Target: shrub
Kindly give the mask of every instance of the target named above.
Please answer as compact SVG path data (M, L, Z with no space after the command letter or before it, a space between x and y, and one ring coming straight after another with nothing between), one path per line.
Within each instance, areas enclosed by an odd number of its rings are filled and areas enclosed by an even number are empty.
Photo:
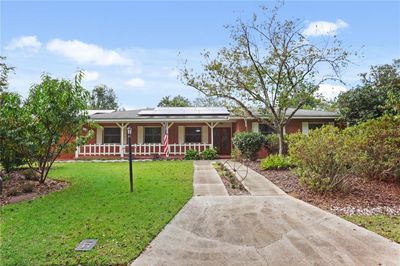
M213 148L209 148L205 150L204 150L201 155L201 157L205 160L213 160L217 158L217 150Z
M28 193L33 192L34 186L35 185L31 182L26 182L28 183L25 183L21 186L22 190L24 193Z
M184 156L184 159L187 160L198 160L200 159L200 155L198 151L197 150L189 149L191 150L187 150Z
M301 183L306 185L310 188L315 190L322 191L345 189L349 177L345 162L342 159L342 152L343 138L342 134L338 128L331 126L326 126L310 131L308 136L301 133L292 134L288 136L289 146L289 152L290 156L297 168L295 170L300 179Z
M237 149L238 149L245 159L254 160L256 159L256 154L261 148L265 143L265 136L260 133L256 132L242 132L235 134L235 135L233 139L233 143Z
M269 134L265 137L266 143L265 141L265 146L268 151L269 154L278 154L279 152L279 136L276 134Z
M24 164L24 159L23 161L22 156L11 149L6 148L5 150L1 152L0 161L1 164L5 171L8 173L15 169Z
M400 179L400 116L385 116L380 118L371 120L349 128L345 129L346 138L344 144L344 159L351 168L351 172L355 175L363 177L381 179L395 178Z
M240 160L242 156L241 157L241 153L240 150L235 147L234 147L231 152L231 159L236 160Z
M287 169L293 166L293 165L290 160L289 157L281 155L269 155L269 156L262 160L260 164L261 169L264 170L278 170Z

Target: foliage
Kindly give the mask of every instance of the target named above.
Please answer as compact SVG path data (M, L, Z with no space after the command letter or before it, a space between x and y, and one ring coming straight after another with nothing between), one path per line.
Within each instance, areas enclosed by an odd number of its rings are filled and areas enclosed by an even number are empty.
M26 143L24 139L18 137L24 125L19 116L23 112L22 105L22 100L19 94L7 92L2 92L0 102L1 103L0 114L0 162L7 173L24 163L22 155L18 150L18 145L21 145L22 143Z
M355 224L363 227L380 235L384 237L392 240L400 244L400 216L388 215L375 215L371 216L357 215L352 215L350 216L344 216L343 218Z
M204 97L199 97L195 98L192 104L193 106L198 107L220 107L225 106L224 102L219 99L215 97L211 97L203 96Z
M279 135L279 154L283 153L284 139L283 129L300 107L310 102L315 96L320 84L330 79L339 79L341 69L347 65L350 53L341 47L341 43L334 35L322 40L316 40L303 35L304 24L299 20L280 20L278 11L281 6L277 6L270 11L266 8L262 8L261 14L254 14L253 20L247 23L239 19L236 25L228 27L232 39L229 46L221 49L216 53L206 52L202 54L204 58L203 69L198 72L185 66L181 74L181 79L185 84L194 88L209 97L218 97L224 99L233 109L236 107L242 110L248 116L271 125ZM325 71L320 73L321 65Z
M157 106L160 107L190 107L191 105L190 101L187 98L180 95L178 95L172 98L170 97L172 96L166 96L161 99Z
M129 193L128 168L128 163L101 163L85 162L69 164L65 163L56 163L49 175L55 178L61 178L70 183L69 187L59 192L55 192L29 202L23 202L4 206L0 208L0 235L4 236L1 241L0 255L1 265L127 265L145 249L153 238L158 234L192 196L192 186L193 164L187 161L159 161L155 162L137 162L133 164L135 176L134 181L134 193ZM74 248L84 238L98 238L98 244L91 252L75 252Z
M62 79L55 79L46 74L43 75L40 84L35 84L31 88L28 96L22 106L14 103L22 100L15 98L9 108L2 108L1 112L5 115L1 119L7 121L13 121L6 124L3 130L8 132L8 136L12 135L13 142L13 149L22 154L30 168L36 171L40 174L40 182L44 182L52 165L61 152L74 148L78 143L82 144L93 135L90 130L85 136L83 132L83 127L87 122L87 116L85 110L89 94L81 85L82 71L75 76L74 81Z
M301 182L310 188L318 191L337 190L341 190L346 189L347 182L349 177L345 162L342 157L342 151L343 141L342 134L338 128L331 126L324 126L324 127L310 131L308 136L301 133L292 134L288 136L289 146L289 154L294 163L297 167L295 170Z
M218 157L217 150L213 148L207 148L209 149L205 149L201 154L201 158L205 160L213 160L217 158Z
M260 168L263 170L277 170L288 169L293 166L293 165L290 160L289 157L277 154L273 155L270 155L262 160L260 164Z
M190 150L187 150L184 156L184 159L187 160L199 160L200 158L200 153L196 150L192 149L188 149Z
M89 108L94 109L115 110L118 108L117 98L115 93L113 89L112 88L105 85L97 85L91 92Z
M11 67L9 66L5 63L6 57L2 56L0 56L0 94L4 92L8 87L8 77L10 73L14 71L14 67ZM1 97L1 94L0 96ZM0 99L1 101L1 98Z
M345 136L344 147L344 155L343 160L346 160L348 165L351 165L351 170L353 174L364 177L381 179L394 178L400 179L400 116L383 116L383 117L365 122L355 126L344 129Z
M266 140L265 144L266 148L267 149L269 154L275 154L279 153L279 136L276 134L269 134L265 136L265 140Z
M394 60L393 64L388 64L373 66L371 66L369 73L364 73L360 74L362 84L355 88L339 95L337 103L340 114L343 120L347 121L352 125L382 116L384 114L400 114L400 60Z
M234 146L231 152L231 159L236 160L240 160L242 157L241 153L239 149L235 147Z
M258 132L240 132L236 134L235 134L232 141L236 148L238 149L245 159L254 160L256 159L256 155L259 150L261 149L265 142L265 136Z

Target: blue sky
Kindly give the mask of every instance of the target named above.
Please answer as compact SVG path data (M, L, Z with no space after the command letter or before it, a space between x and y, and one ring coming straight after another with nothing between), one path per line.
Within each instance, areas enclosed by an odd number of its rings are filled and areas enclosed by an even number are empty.
M156 105L162 96L180 94L192 99L199 95L196 91L183 85L177 78L177 70L181 68L185 58L195 68L200 65L200 52L204 49L214 51L229 43L229 35L222 25L232 24L238 16L245 20L251 18L252 12L258 12L260 5L272 6L275 2L265 1L227 2L184 2L86 1L73 1L69 2L55 1L0 1L1 19L0 53L8 58L8 63L16 67L16 74L11 77L10 89L18 92L25 96L31 84L39 81L41 72L47 72L59 77L71 77L78 68L88 71L84 86L91 90L96 84L105 84L113 87L117 94L121 105L128 109ZM336 33L346 46L362 51L363 57L358 59L342 73L346 86L335 84L327 84L320 90L328 97L333 97L339 92L357 84L358 73L367 71L371 64L390 63L393 58L400 58L400 1L287 1L282 11L282 16L303 19L305 26L314 23L321 23L335 28Z

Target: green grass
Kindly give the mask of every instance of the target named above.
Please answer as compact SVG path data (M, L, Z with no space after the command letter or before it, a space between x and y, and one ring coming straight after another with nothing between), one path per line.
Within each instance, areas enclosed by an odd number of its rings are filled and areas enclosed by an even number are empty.
M56 164L50 174L52 178L67 180L71 183L70 187L62 191L53 193L32 201L9 205L0 208L0 265L74 265L78 264L89 265L106 265L125 264L131 261L140 254L149 243L163 228L192 196L192 179L193 169L192 162L134 162L134 169L135 179L134 183L135 189L134 193L129 193L129 186L128 163L62 163ZM94 238L98 240L98 244L91 252L77 252L73 250L81 239Z
M354 216L343 216L343 218L358 225L394 241L400 244L400 216L388 216L384 215L366 216L352 215Z

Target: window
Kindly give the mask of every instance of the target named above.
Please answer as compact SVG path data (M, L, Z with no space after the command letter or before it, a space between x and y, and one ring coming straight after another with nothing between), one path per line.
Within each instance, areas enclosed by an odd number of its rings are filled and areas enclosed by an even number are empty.
M104 128L104 140L103 142L107 144L110 143L118 143L119 145L121 138L121 132L120 128Z
M259 132L263 134L263 135L274 134L275 134L275 130L273 128L266 124L259 124Z
M145 127L144 130L144 142L147 143L161 143L161 127Z
M313 130L319 128L320 128L325 124L321 123L309 123L308 128L310 129L308 130Z
M185 127L185 143L201 143L201 127Z

